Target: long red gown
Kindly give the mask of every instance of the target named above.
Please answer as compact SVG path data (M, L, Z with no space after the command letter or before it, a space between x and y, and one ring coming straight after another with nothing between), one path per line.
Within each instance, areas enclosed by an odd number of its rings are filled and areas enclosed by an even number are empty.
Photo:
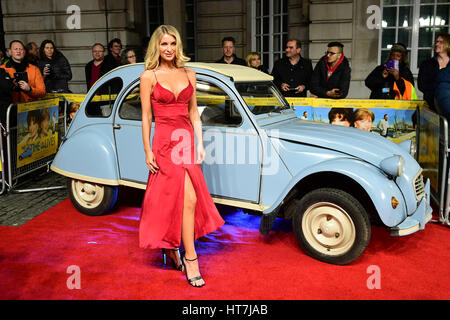
M156 174L149 173L147 187L143 201L139 231L139 247L144 248L180 248L181 238L185 176L185 171L189 175L197 197L195 212L194 237L197 239L221 227L224 223L210 195L199 164L195 163L196 157L193 128L190 121L188 111L188 104L194 90L190 82L187 87L182 90L177 97L169 90L160 85L157 80L151 96L151 103L155 119L155 125L152 149L159 169Z

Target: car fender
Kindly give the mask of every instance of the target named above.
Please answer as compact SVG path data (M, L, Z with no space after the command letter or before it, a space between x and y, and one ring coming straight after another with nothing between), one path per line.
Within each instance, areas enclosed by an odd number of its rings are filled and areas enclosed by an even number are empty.
M403 194L393 180L388 179L384 173L379 169L370 164L354 158L346 158L335 158L324 161L306 168L296 174L280 195L276 201L267 209L263 213L270 213L278 206L292 189L304 179L314 174L328 172L345 175L360 185L370 197L376 210L382 222L387 226L391 227L400 224L406 217L406 208ZM392 196L399 200L399 205L394 209L391 203Z
M98 124L82 127L72 134L60 147L51 165L51 169L58 173L71 178L109 185L119 185L119 176L114 138L111 124Z

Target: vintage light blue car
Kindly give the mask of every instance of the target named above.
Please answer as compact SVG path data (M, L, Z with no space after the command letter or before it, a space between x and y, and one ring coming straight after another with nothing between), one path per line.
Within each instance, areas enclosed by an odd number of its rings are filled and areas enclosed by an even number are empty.
M276 217L292 219L294 232L302 249L312 257L332 264L346 264L358 258L369 244L372 223L379 222L389 227L393 236L407 235L424 228L432 216L429 181L424 182L421 168L410 154L410 143L406 142L399 145L379 136L356 129L298 119L295 113L273 84L271 76L247 67L221 64L189 63L197 74L196 94L204 131L204 142L207 155L202 168L210 192L216 203L242 208L248 212L262 214L260 229L261 234L268 234ZM144 70L144 64L135 64L118 68L103 76L90 90L75 117L51 166L52 170L69 178L69 195L75 207L84 214L93 215L105 214L115 205L120 185L145 189L148 175L141 135L141 117L139 89L139 76Z

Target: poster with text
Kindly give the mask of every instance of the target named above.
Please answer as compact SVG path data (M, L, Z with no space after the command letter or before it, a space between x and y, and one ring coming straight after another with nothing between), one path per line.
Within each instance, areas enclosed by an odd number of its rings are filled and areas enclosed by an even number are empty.
M17 168L34 162L56 153L58 145L58 123L59 99L44 100L26 103L18 104L18 118L17 141Z

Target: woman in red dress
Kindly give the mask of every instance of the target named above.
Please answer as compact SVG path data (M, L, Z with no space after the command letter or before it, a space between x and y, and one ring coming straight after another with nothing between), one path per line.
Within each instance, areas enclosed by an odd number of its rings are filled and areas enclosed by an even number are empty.
M145 60L146 69L140 77L140 89L142 108L142 126L143 142L147 163L150 173L142 207L139 235L140 248L162 248L164 259L168 256L172 261L176 269L185 272L188 283L195 287L202 287L205 283L200 274L197 255L194 244L195 240L219 228L224 222L217 210L207 188L200 165L205 156L202 133L202 128L195 95L196 79L195 71L184 67L184 63L190 59L184 55L179 33L173 26L162 25L155 30L150 40ZM155 118L155 130L152 145L150 139L152 119L152 111ZM180 258L179 249L182 241L185 251ZM194 142L194 133L197 140L196 149Z

